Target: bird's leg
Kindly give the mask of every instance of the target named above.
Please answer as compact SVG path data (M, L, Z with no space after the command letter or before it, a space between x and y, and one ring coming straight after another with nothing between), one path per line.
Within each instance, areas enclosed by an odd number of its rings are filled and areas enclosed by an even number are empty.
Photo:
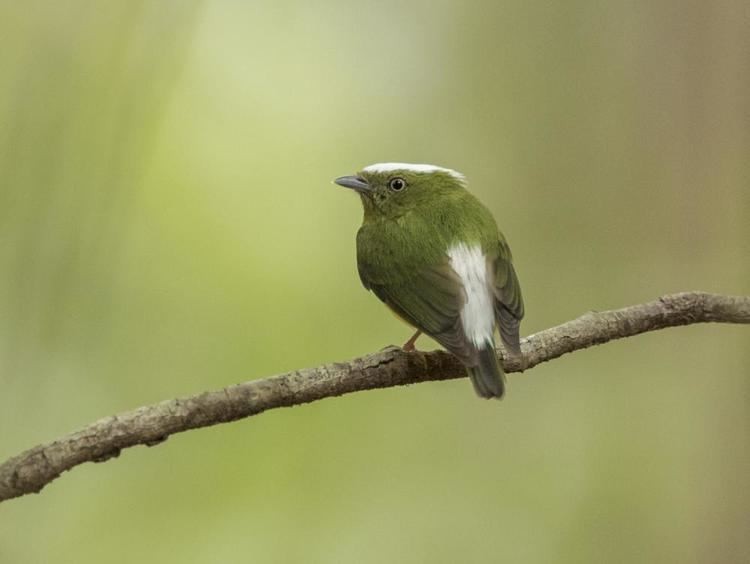
M417 330L415 334L402 346L402 350L406 352L412 352L416 350L415 343L418 338L421 334L421 330Z

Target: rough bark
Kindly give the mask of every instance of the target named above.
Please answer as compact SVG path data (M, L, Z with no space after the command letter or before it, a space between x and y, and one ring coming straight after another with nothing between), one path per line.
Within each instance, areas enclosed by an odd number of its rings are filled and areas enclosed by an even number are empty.
M0 467L0 501L39 491L63 472L85 462L101 462L119 455L122 449L138 445L156 445L176 433L244 418L275 408L302 404L358 391L464 377L466 371L453 356L443 351L421 352L405 352L393 346L382 351L341 363L334 363L234 385L223 389L165 401L105 418L47 444L41 444L5 461ZM501 359L507 373L519 372L576 350L662 328L706 322L750 323L750 296L726 296L697 292L690 292L664 296L654 301L617 310L588 313L574 320L527 337L522 342L523 357Z

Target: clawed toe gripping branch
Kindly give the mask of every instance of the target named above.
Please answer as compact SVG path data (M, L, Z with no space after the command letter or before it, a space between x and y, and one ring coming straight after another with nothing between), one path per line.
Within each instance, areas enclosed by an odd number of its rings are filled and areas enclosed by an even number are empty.
M301 404L358 391L465 377L465 368L451 355L442 351L406 353L396 348L387 349L346 362L330 364L246 382L218 390L166 401L105 418L49 443L38 445L0 464L0 501L39 491L63 472L85 462L100 462L119 455L122 449L138 445L156 445L176 433L249 417L271 409ZM576 319L527 337L522 343L523 358L504 358L503 363L506 373L519 372L573 351L614 340L669 327L708 322L750 324L750 296L728 296L696 292L687 292L664 296L654 301L617 310L588 313Z

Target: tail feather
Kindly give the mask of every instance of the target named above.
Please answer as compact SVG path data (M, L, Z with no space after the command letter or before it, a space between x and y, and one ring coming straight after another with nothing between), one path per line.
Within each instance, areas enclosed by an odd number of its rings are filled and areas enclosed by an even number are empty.
M484 347L478 350L478 363L474 366L467 367L468 372L476 393L483 398L496 398L500 399L504 393L504 374L502 368L498 362L493 343L487 343Z

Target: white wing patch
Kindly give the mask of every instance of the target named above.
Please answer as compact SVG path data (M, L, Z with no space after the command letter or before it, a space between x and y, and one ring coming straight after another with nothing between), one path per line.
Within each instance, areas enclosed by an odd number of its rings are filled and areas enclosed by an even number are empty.
M418 164L391 162L389 163L378 163L370 165L364 168L362 172L377 173L383 173L401 171L401 170L421 173L444 172L461 181L464 182L465 178L463 174L454 170L430 164Z
M451 266L461 279L467 298L460 315L462 325L465 333L475 346L482 347L488 342L494 343L494 313L493 300L488 279L487 260L478 244L470 246L464 243L456 243L448 249Z

